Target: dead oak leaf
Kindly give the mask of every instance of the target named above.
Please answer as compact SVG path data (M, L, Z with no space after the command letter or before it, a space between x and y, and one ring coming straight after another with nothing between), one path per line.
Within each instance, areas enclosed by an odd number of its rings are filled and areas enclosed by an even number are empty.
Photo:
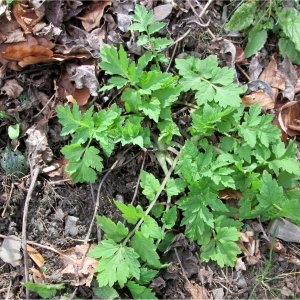
M81 20L82 25L86 31L90 32L93 28L99 27L101 19L102 18L105 7L111 5L111 1L105 1L101 2L94 2L89 6L88 11L85 15L81 17L76 17Z

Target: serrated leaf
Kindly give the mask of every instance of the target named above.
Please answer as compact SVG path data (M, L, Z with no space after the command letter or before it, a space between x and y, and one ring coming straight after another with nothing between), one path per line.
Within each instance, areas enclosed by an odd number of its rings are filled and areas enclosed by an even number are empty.
M163 85L165 81L169 79L172 75L168 73L159 71L150 71L146 72L143 72L141 76L139 81L139 85L143 91L145 93L149 93L152 91L159 89Z
M136 90L131 88L126 88L122 94L121 98L125 103L125 107L127 112L138 112L139 109L142 104L142 100L139 91Z
M61 153L68 159L71 161L75 162L80 160L85 150L86 149L79 144L71 144L65 146L61 149Z
M140 184L143 190L142 191L142 192L146 197L149 201L153 201L155 197L155 196L159 190L160 186L160 182L154 176L154 175L143 170L141 171L140 180L141 178Z
M59 121L63 126L62 130L60 134L63 136L74 133L76 131L80 124L81 117L81 113L79 109L79 107L75 101L73 108L72 109L68 106L64 107L65 106L57 106L56 110Z
M144 220L141 226L141 229L140 229L142 233L146 238L151 237L149 238L162 239L164 236L164 234L161 228L155 220L151 217L147 215L148 216L144 217Z
M100 54L101 61L99 65L107 74L114 75L120 75L121 77L128 78L128 71L129 61L127 57L127 54L124 49L122 45L120 47L118 51L117 48L113 46L106 45L101 49Z
M262 177L262 185L259 192L257 196L258 204L252 212L249 211L250 217L255 216L253 217L260 216L262 220L267 220L272 219L278 216L279 212L277 207L283 203L284 203L285 199L282 187L278 186L278 184L267 171L264 171Z
M147 31L148 25L151 25L149 24L153 23L153 16L154 16L152 11L148 12L145 7L145 6L137 4L135 7L133 19L136 22L142 25L144 29L144 31Z
M165 228L167 229L171 229L175 225L177 218L177 210L176 206L174 206L171 208L166 212L164 214L162 218L163 223L165 224Z
M137 253L138 253L142 260L148 264L150 266L155 268L159 268L162 266L159 260L159 256L156 251L156 247L153 241L154 240L150 238L146 238L140 231L137 231L133 237L131 241L132 246Z
M118 201L114 201L115 204L122 213L122 217L129 223L132 224L136 224L141 218L145 217L145 213L144 213L142 208L139 206L136 207L130 204L127 205Z
M296 50L300 51L300 15L299 11L292 7L285 7L280 10L279 10L277 14L278 18L278 22L284 33L290 40L294 43Z
M125 246L117 244L112 240L103 240L100 244L95 247L90 251L89 250L88 256L95 258L100 258L99 262L95 270L98 274L97 275L97 280L100 287L109 285L108 286L112 287L117 281L121 287L123 287L129 278L134 277L138 280L140 277L140 264L138 260L138 254L132 248Z
M221 107L239 107L241 103L240 93L241 94L245 92L246 92L246 87L235 85L237 84L233 83L232 84L222 87L215 87L216 91L216 93L214 97L214 100L219 103Z
M144 286L138 284L131 281L130 280L127 284L127 286L129 289L134 299L157 299L154 293L148 288Z
M265 43L267 39L267 32L266 30L262 30L257 27L253 27L248 34L248 40L247 45L245 49L245 57L247 58L253 55L259 51L260 50L261 50Z
M102 216L96 216L96 221L102 231L104 231L106 238L111 239L116 242L118 242L125 238L128 234L129 232L128 228L124 226L120 221L116 224L110 219L106 217Z
M117 291L112 287L106 286L102 286L104 287L93 287L93 292L96 297L102 299L107 299L109 300L114 299L119 297L119 295Z
M300 226L300 217L299 213L300 209L300 203L299 198L297 199L290 199L285 201L282 206L281 215L284 217L288 218L299 226Z
M269 167L273 170L274 170L277 175L279 175L279 171L280 169L289 173L292 174L300 176L300 164L295 158L291 157L285 157L287 158L276 159L278 160L273 160L269 162Z
M155 277L158 273L160 271L156 270L144 268L141 268L140 271L140 277L139 284L146 285L144 284L149 284Z
M152 98L149 102L144 100L139 108L144 112L144 114L157 123L158 121L161 110L161 106L159 100L156 98Z
M242 4L236 9L234 13L231 17L229 22L225 25L228 30L235 31L239 31L247 28L252 25L255 16L256 8L257 5L255 1L251 2L246 2Z
M150 35L154 33L159 31L166 26L166 23L162 22L157 22L150 24L148 27L148 34Z
M241 253L241 249L239 247L236 242L241 235L236 228L232 227L224 227L220 228L216 228L216 233L215 238L211 240L208 244L201 246L201 258L205 263L211 259L217 262L219 266L223 268L226 265L230 266L234 266L237 258L237 255Z
M186 186L186 182L183 179L179 178L175 178L177 179L170 178L167 182L166 187L165 189L168 196L168 197L175 196L181 193L185 190Z

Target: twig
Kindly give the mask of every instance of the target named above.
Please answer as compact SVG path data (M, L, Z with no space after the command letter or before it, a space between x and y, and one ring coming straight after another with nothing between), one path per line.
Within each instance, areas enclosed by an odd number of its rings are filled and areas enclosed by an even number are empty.
M135 201L139 187L140 182L141 178L141 173L144 168L145 161L146 157L146 155L145 150L143 154L143 159L141 167L139 176L137 182L133 197L132 198L132 199L130 204L133 205Z
M7 289L7 294L6 292L5 300L9 300L10 298L10 292L12 284L12 280L10 278L10 282L9 285Z
M91 234L93 225L94 225L94 221L96 217L100 203L100 195L102 187L102 186L104 182L108 176L114 169L118 163L119 163L120 159L117 159L114 163L109 169L100 182L98 187L96 200L93 217L92 218L90 224L89 229L85 238L84 243L85 244L87 244Z
M183 276L186 281L186 282L190 282L186 274L186 272L183 266L179 256L176 248L174 248L174 251L179 264L183 274Z
M66 255L62 252L61 251L49 246L40 244L32 241L28 241L27 239L26 243L31 245L44 249L48 250L57 254L61 256L63 256L68 259L74 263L76 263L77 262L70 257L71 256ZM7 236L0 234L0 238L7 238L12 239L17 241L21 241L21 239L19 237L15 236Z
M28 262L28 257L26 245L27 245L27 238L26 234L27 224L27 220L29 204L38 176L40 171L40 167L37 165L34 170L32 176L31 181L26 197L24 205L23 215L22 222L22 232L21 241L24 259L24 272L25 282L29 282ZM26 299L29 299L29 291L26 287Z

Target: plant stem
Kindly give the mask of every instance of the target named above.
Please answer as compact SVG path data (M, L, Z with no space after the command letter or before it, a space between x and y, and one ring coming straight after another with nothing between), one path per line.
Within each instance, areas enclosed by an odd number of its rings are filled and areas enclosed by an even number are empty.
M178 155L174 160L172 165L169 170L160 186L160 187L154 199L150 204L148 208L145 213L146 217L150 212L156 203L160 195L164 189L166 184L175 168L178 161L180 155ZM143 218L139 220L139 221L129 234L128 234L126 238L123 242L122 245L125 246L130 239L139 228L142 224L144 220L144 218Z

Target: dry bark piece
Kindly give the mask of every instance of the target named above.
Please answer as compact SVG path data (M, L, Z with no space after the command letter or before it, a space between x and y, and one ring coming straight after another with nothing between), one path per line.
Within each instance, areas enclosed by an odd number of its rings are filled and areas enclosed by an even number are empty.
M281 219L276 219L272 221L271 222L268 229L268 232L272 235L282 240L287 242L291 242L300 243L300 227L292 223L286 219L280 218Z

